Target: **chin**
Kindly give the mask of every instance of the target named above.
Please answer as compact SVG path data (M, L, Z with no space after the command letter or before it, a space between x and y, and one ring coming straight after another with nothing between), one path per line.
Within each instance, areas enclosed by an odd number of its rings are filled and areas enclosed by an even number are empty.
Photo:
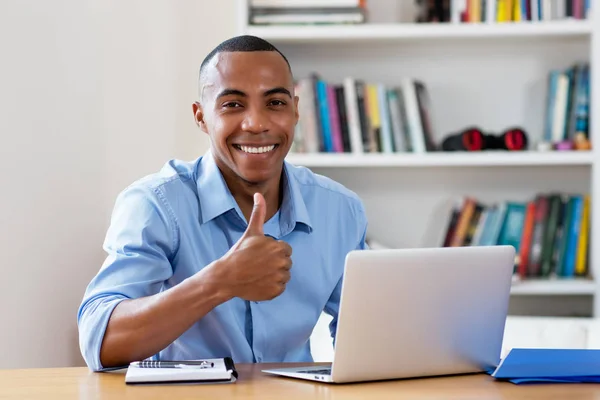
M267 182L275 176L271 171L252 171L242 170L237 173L243 180L250 184L257 185Z

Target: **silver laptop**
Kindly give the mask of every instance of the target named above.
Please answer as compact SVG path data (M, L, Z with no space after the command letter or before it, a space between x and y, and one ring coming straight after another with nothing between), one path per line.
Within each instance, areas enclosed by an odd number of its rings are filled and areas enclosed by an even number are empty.
M262 370L266 373L330 383L356 382L482 372L488 368L498 366L508 308L515 254L513 246L491 246L486 247L466 247L372 250L354 251L348 254L346 261L334 355L331 367L299 367Z

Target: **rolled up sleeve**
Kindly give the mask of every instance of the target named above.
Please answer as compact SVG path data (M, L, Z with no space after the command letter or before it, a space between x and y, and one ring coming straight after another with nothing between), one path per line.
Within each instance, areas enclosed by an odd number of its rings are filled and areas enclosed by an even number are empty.
M78 313L77 320L79 332L79 343L82 356L90 369L97 371L103 368L100 359L100 351L106 328L111 315L116 306L125 299L134 299L155 294L161 290L163 283L173 275L171 261L178 243L177 227L172 211L161 195L160 188L153 188L137 185L128 188L118 196L103 246L107 256L99 271L91 281L85 291Z

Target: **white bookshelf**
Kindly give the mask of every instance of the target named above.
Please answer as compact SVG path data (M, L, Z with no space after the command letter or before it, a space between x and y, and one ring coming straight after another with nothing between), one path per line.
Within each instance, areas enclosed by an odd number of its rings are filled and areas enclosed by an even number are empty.
M497 133L515 125L524 128L534 144L543 134L547 76L550 69L566 68L578 61L590 61L591 85L590 129L592 144L597 146L591 151L547 152L527 151L523 152L351 154L290 154L287 160L333 178L358 193L364 201L369 219L369 234L379 242L390 247L415 247L438 246L447 222L450 207L458 196L470 194L485 202L504 200L524 201L541 192L591 193L592 203L589 264L592 278L600 273L600 212L592 212L600 208L600 79L593 79L600 76L600 24L593 16L587 21L568 20L532 23L424 24L410 23L412 1L380 0L369 2L371 22L356 26L248 26L248 0L240 0L239 33L260 36L277 46L289 58L295 78L302 78L315 71L325 80L339 83L348 76L393 86L404 77L420 78L427 86L431 99L433 129L436 140L470 126L477 126L488 132ZM544 311L568 308L563 299L576 297L593 316L600 316L600 290L592 279L515 281L512 289L513 299L538 300Z
M514 281L511 290L511 294L516 295L538 295L542 296L549 295L594 295L598 289L596 284L594 281L585 279L559 280L560 279L544 280L534 280Z
M447 152L418 154L408 153L372 154L368 153L358 154L335 153L319 154L291 154L285 159L294 164L310 167L429 167L507 166L590 166L593 161L593 153L589 151L545 152L526 151L522 152L499 152L468 154L460 152Z
M574 21L562 21L523 23L508 23L496 24L484 23L447 26L450 24L419 24L415 23L395 24L368 24L353 26L308 26L298 30L298 27L280 26L269 27L255 26L248 27L246 33L281 43L287 43L296 42L309 43L329 41L341 42L348 41L377 41L384 40L407 41L422 39L475 39L480 38L489 39L493 38L508 39L535 37L545 38L560 37L581 37L590 35L592 27L589 21Z

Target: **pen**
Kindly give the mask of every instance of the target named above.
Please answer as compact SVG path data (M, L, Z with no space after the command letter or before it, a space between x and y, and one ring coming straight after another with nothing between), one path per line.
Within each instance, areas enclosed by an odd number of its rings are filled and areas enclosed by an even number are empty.
M214 363L206 361L161 361L145 360L143 361L138 361L130 363L130 366L141 368L172 368L187 369L185 368L194 369L201 369L210 368L214 367Z

